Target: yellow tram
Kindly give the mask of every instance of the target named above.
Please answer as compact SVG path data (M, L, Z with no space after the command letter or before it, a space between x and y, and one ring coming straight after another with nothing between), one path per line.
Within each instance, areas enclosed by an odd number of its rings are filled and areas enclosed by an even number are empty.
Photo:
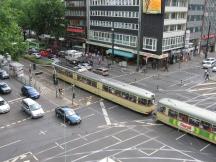
M88 71L79 72L68 67L65 67L54 62L53 66L56 73L57 77L58 78L67 82L75 85L80 88L81 88L101 97L111 101L128 108L134 111L144 114L148 114L152 112L155 108L154 102L155 98L155 94L151 92L135 86L125 83L109 78L104 77Z

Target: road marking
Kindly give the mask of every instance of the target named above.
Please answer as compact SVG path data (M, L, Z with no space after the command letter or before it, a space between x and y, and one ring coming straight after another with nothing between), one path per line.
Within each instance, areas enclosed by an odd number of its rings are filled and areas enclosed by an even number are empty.
M115 136L111 136L114 138L119 141L123 141L121 139Z
M86 119L91 117L95 115L96 114L90 114L90 115L82 117L82 119Z
M209 85L216 84L216 82L209 82L211 83L206 83L198 84L202 86L203 85Z
M9 103L21 100L22 99L26 97L19 97L21 98L17 98L9 101L7 102Z
M212 88L206 88L194 89L189 90L189 92L201 91L206 90L211 90L216 89L215 87L210 87Z
M204 96L216 95L216 93L207 93L205 94L201 94Z
M48 131L44 131L40 130L39 135L46 135L46 132Z
M101 106L104 117L107 125L111 125L110 118L109 120L108 114L106 110L103 102L100 102L100 106Z
M14 144L21 142L23 140L19 140L12 142L2 146L0 146L0 149Z
M182 135L175 139L178 140L185 136L187 134L184 134Z
M207 145L200 150L200 152L201 152L209 146L211 145L209 144Z
M63 150L64 150L64 147L63 147L56 142L54 143Z

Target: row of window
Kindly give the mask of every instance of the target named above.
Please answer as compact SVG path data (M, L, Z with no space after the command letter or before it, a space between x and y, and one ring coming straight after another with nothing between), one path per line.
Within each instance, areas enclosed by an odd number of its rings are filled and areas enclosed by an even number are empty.
M141 98L125 92L122 92L118 90L111 87L109 87L105 85L103 85L103 91L113 94L117 96L128 100L132 102L147 106L150 106L154 104L154 100L148 100L144 98Z
M201 32L202 27L192 27L187 29L191 30L190 31L190 33Z
M165 19L186 19L187 14L183 12L174 12L170 13L165 13Z
M139 4L139 0L90 0L90 5L93 6L108 6L112 5L117 6L138 6Z
M188 10L199 11L203 11L204 7L204 5L193 4L189 4L188 8L190 9Z
M189 0L166 0L165 3L166 6L179 7L187 7L187 3L189 3L187 1Z
M163 43L162 47L163 51L166 51L177 48L182 48L184 44L184 36L181 36L177 37L173 37L165 38L163 39Z
M101 21L95 20L91 20L90 23L91 26L97 26L108 27L112 28L114 24L114 28L128 29L131 30L138 30L138 24L132 23L116 22L115 21L113 25L113 22L107 21Z
M188 17L188 21L201 21L202 19L202 15L189 15Z
M85 2L83 1L65 1L66 8L67 7L84 7L85 6Z
M117 17L132 18L138 18L138 12L128 11L112 11L96 10L91 10L90 12L90 16L97 16L112 17Z
M91 86L96 88L97 86L97 82L95 81L93 81L84 77L78 75L77 78L77 80L85 84L87 84Z
M136 47L137 42L137 38L136 36L121 34L114 33L114 43L117 44L123 45L126 46ZM89 39L95 40L98 41L107 42L112 43L112 32L108 32L96 31L90 30L89 33Z
M81 10L68 10L66 11L65 12L65 16L85 16L86 14L86 12Z
M213 125L207 122L203 121L200 120L186 115L181 113L179 113L171 109L169 109L168 113L168 117L169 116L185 123L187 123L193 126L201 128L206 130L210 132L216 132L216 125Z
M185 29L185 24L180 24L176 25L168 25L164 26L164 32L177 31L181 31Z

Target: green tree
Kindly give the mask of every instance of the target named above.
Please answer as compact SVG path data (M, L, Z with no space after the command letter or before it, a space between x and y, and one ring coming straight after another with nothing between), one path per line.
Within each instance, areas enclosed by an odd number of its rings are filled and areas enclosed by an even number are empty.
M22 29L18 26L16 17L14 17L14 13L13 9L9 8L8 5L8 1L6 0L2 0L0 3L0 54L6 55L4 54L9 53L15 61L16 60L17 60L19 56L23 54L26 49L26 46L24 42L23 41Z

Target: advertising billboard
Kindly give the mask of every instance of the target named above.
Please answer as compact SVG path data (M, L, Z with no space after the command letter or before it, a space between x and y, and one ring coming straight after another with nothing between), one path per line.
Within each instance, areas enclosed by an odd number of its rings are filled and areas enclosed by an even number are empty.
M150 14L161 14L161 7L162 3L161 5L162 1L161 3L162 0L143 0L143 13Z

